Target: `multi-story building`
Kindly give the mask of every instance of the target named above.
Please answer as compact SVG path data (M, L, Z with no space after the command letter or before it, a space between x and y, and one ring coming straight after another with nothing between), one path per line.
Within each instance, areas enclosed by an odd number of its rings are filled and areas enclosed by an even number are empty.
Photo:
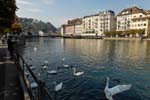
M99 29L99 33L102 33L106 31L114 31L116 28L116 22L115 15L114 11L110 10L106 11L104 11L99 13L100 20L99 23L100 26L99 27L100 31Z
M123 9L117 16L117 31L122 31L134 29L145 29L145 36L148 36L150 33L149 34L150 30L150 26L149 28L150 24L150 15L149 11L144 11L144 10L137 7L130 7L132 8Z
M97 14L83 17L82 24L83 22L82 26L83 24L83 32L86 33L92 33L101 35L102 34L106 31L111 31L115 30L116 25L115 22L116 24L115 19L115 15L114 11L110 10L106 10L108 11L103 11Z
M99 14L94 14L96 15L92 15L83 17L82 24L83 22L82 26L83 24L83 33L93 33L98 32L98 23L99 19L98 21L99 17Z
M75 34L79 35L82 34L82 24L78 23L76 24L75 25L75 33L73 34L77 35Z
M150 16L149 11L147 11L141 10L143 11L135 14L132 14L132 18L131 29L144 29L145 31L144 37L145 36L150 36Z
M61 30L61 34L64 35L70 35L81 34L82 32L82 19L78 18L79 19L69 20L68 21L66 25L62 25Z

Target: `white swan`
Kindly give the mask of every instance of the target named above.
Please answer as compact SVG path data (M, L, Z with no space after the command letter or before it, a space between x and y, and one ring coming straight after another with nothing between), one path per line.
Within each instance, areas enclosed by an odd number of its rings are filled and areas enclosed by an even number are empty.
M54 75L58 73L57 72L56 70L49 70L51 71L47 70L47 73L50 74Z
M48 67L47 68L48 64L48 61L46 59L44 62L44 66L43 64L41 68L43 69L47 69Z
M35 82L34 82L30 84L30 87L33 89L38 87L38 84Z
M30 67L31 70L35 70L36 68L33 66Z
M73 72L74 76L79 76L85 73L83 71L77 72L76 73L76 68L73 68L74 72L74 74Z
M47 65L43 65L41 68L43 69L47 69L48 68Z
M126 91L130 89L132 85L131 84L127 85L118 85L111 88L109 88L109 77L107 77L107 81L106 86L104 90L106 97L108 100L114 100L112 97L113 95Z
M56 82L55 85L55 92L57 92L61 90L62 88L63 83L61 81L60 83L56 85Z
M65 64L63 64L64 69L65 68L69 68L69 65Z
M38 48L34 47L34 51L37 51L37 49Z

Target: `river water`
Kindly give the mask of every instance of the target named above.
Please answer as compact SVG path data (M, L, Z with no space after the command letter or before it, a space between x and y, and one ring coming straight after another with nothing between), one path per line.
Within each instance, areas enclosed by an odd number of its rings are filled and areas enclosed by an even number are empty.
M48 88L49 93L54 97L54 82L58 83L63 81L63 89L56 94L56 100L107 100L105 97L104 90L106 83L106 78L109 77L110 79L110 87L120 84L132 84L131 89L127 91L114 96L114 100L150 100L150 41L130 40L107 40L85 39L60 39L43 38L28 40L26 45L22 52L23 57L25 58L28 63L36 67L34 71L36 75L41 74L38 77L45 81ZM41 69L41 67L44 63L45 60L48 61L48 70L57 70L59 74L55 75L48 75L46 70ZM76 77L73 74L73 68L63 68L62 64L66 64L72 67L74 67L79 71L84 71L83 75ZM35 47L38 50L34 50Z

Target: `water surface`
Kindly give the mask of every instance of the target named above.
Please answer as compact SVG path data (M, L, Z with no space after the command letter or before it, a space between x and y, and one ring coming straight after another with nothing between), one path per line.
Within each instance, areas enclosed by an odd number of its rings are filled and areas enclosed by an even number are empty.
M58 83L62 81L63 83L63 88L57 95L57 100L106 100L105 95L103 90L104 90L106 82L106 77L110 77L110 87L114 86L118 84L132 84L132 88L130 90L114 96L114 100L150 100L150 41L128 40L107 40L85 39L58 39L42 38L36 39L28 40L27 44L22 53L22 54L28 63L36 67L35 73L40 73L40 78L45 81L50 93L54 96L54 87L53 82L55 81ZM58 74L54 76L55 75L47 75L46 70L42 70L41 67L44 63L44 60L47 60L49 62L48 71L53 69L58 70ZM73 69L64 69L62 64L68 64L69 66L76 67L78 71L84 71L85 74L76 78L73 74ZM35 46L37 49L37 51L34 51ZM65 61L62 61L62 58L65 58Z

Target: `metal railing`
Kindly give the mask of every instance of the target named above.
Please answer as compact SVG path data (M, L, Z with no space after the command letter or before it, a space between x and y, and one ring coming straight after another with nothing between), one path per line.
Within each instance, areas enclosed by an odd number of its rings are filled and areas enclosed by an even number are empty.
M29 98L28 96L29 100L45 100L46 96L48 100L54 100L50 94L49 94L44 82L41 80L37 78L37 77L26 62L25 61L21 55L17 52L15 52L15 62L19 70L19 73L22 79L24 84L25 84L24 89L25 87L29 96ZM38 96L35 96L30 85L31 82L30 82L28 78L25 74L25 70L26 71L28 70L29 73L32 78L36 83L37 84L37 88L38 88L36 92L38 93Z

